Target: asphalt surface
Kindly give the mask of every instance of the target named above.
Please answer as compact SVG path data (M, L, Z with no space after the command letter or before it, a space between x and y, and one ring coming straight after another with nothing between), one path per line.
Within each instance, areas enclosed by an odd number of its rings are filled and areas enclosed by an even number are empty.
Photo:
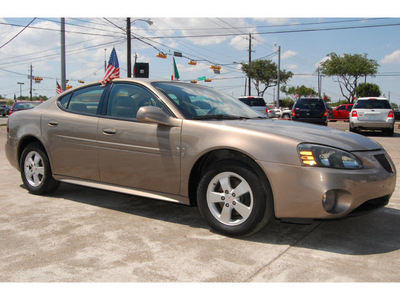
M260 232L248 238L234 239L212 233L203 220L197 208L168 203L137 197L66 184L62 184L55 193L45 196L34 196L23 187L19 172L10 166L5 156L6 126L0 126L0 282L400 282L400 276L400 179L389 204L384 208L369 214L335 221L316 221L310 225L284 224L274 219ZM400 172L400 131L396 126L394 137L385 137L372 133L367 136L381 143L391 156ZM345 130L348 126L348 122L329 123L329 126ZM0 117L0 124L5 124L6 118Z

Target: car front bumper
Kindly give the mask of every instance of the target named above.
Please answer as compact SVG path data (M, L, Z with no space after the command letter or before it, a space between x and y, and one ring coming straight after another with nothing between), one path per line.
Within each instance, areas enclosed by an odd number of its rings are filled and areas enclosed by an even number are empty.
M343 217L347 215L370 200L384 199L385 205L395 189L396 181L396 171L393 163L384 150L376 151L353 153L364 162L364 169L348 170L328 168L297 166L264 162L259 162L267 175L273 190L275 217L279 219L284 218L331 219ZM386 170L376 157L382 157L383 154L387 161ZM327 200L334 202L332 208L327 210L326 204Z

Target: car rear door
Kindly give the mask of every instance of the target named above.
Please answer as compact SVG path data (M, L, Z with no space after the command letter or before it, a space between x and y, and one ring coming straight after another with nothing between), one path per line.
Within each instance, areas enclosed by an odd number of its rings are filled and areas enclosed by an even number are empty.
M387 119L388 115L391 110L390 105L389 103L383 100L359 100L359 102L357 103L358 120L363 121L380 121L385 122Z
M52 172L56 175L99 181L97 150L97 143L98 109L101 98L105 89L98 84L90 86L80 89L66 95L59 99L53 108L49 109L42 117L42 130L45 137L48 151L51 160Z
M100 180L105 183L115 184L121 186L174 194L178 194L180 179L180 159L181 127L172 127L155 124L138 122L135 115L141 106L156 106L165 109L157 97L146 88L138 84L128 83L115 83L112 87L104 116L99 120L98 133L98 149Z

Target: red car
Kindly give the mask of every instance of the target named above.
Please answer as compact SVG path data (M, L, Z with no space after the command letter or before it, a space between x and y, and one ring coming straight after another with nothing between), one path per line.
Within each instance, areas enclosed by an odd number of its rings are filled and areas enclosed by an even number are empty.
M343 104L332 110L332 119L344 119L348 120L349 118L349 113L351 112L353 105L354 104Z
M10 115L14 112L22 110L31 109L37 106L43 102L37 101L18 101L13 104L9 112L9 116Z

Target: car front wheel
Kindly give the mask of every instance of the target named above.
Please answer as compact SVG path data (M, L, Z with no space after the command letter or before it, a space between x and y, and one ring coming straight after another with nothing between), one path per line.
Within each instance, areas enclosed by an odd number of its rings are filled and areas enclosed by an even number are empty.
M54 191L58 188L59 182L55 180L52 176L51 170L48 158L43 148L38 144L34 143L30 144L23 150L20 161L20 166L21 176L25 186L31 193L36 194L42 194Z
M272 215L273 209L272 198L270 188L266 191L254 171L246 165L237 161L227 160L223 160L210 166L200 181L198 188L197 195L199 209L203 217L213 230L219 233L229 236L244 236L252 234L263 228L268 222Z

